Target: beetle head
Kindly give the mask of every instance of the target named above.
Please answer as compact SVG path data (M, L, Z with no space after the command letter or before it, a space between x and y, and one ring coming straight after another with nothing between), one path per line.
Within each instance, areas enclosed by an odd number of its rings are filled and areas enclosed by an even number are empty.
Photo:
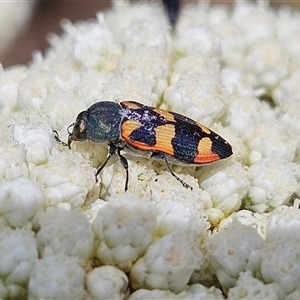
M71 143L74 141L82 141L87 139L86 131L87 119L87 111L82 111L77 117L76 122L70 125L68 128L69 137L68 138L68 147L71 148ZM73 125L73 129L71 133L69 130L69 128L72 127Z

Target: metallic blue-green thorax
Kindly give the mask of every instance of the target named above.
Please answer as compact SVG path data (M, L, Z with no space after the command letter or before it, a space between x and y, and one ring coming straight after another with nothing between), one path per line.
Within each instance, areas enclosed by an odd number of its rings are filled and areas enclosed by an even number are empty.
M120 137L120 125L122 117L122 109L120 104L112 102L106 101L96 103L90 107L87 111L86 126L86 135L89 140L102 143L105 142L116 140Z

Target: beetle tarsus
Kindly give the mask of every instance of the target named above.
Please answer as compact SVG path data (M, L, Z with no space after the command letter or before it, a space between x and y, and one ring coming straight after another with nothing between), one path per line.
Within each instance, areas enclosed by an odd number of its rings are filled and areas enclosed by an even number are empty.
M128 188L129 175L128 168L128 163L127 159L123 156L122 156L120 152L123 149L121 148L117 148L117 154L120 160L120 161L126 172L125 190L126 192Z
M167 166L168 170L172 176L176 178L185 188L189 188L189 189L193 190L193 187L188 184L174 173L170 166L168 161L165 155L164 158L164 159Z

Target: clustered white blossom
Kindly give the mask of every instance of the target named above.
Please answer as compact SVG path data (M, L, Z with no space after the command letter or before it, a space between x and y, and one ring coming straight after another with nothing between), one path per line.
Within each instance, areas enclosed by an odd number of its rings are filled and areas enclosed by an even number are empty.
M97 19L71 24L68 20L63 23L64 34L50 37L50 47L44 55L36 53L28 66L16 66L0 71L0 298L67 299L300 299L300 214L299 209L300 183L300 124L300 71L300 14L285 7L274 11L263 0L257 3L237 2L232 9L219 6L207 6L203 1L183 7L176 28L172 31L162 8L159 4L116 1L111 9L97 14ZM117 159L112 159L95 180L95 171L107 156L107 146L88 142L73 142L71 150L55 141L53 130L57 130L62 140L67 141L67 127L74 122L77 115L94 103L103 100L117 101L132 100L184 114L215 130L232 145L234 154L226 160L205 166L172 166L173 171L194 188L186 189L171 175L163 163L125 154L129 164L129 189L124 193L125 171Z

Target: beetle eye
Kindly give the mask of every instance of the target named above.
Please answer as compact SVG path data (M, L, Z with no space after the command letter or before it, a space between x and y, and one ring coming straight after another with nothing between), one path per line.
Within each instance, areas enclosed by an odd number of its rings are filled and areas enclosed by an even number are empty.
M85 140L87 139L86 134L86 129L87 121L86 123L87 117L87 113L86 111L82 111L77 117L76 122L71 124L67 129L67 130L69 134L69 138L71 142L75 140ZM72 131L71 129L72 127Z
M85 133L86 129L86 122L84 120L80 120L79 127L78 125L79 131L80 135L81 133Z
M82 140L86 139L86 123L82 120L79 122L77 122L74 124L72 132L70 134L74 137L72 138L78 140Z

